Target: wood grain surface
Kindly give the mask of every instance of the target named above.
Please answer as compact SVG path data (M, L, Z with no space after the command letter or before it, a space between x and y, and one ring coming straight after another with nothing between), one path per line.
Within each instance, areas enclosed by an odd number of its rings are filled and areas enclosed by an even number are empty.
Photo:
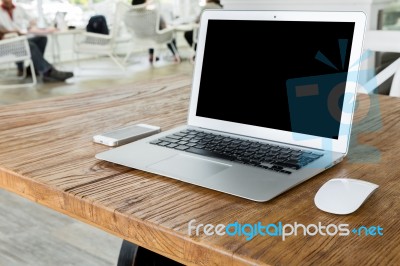
M161 176L97 160L95 154L110 148L91 142L94 134L129 124L144 123L159 125L164 130L186 123L191 81L188 77L177 75L129 86L121 87L0 107L0 186L29 199L80 220L187 265L400 265L400 129L400 98L359 94L352 135L350 152L345 160L336 166L266 203L259 203L177 181ZM283 241L281 237L263 236L258 235L248 242L244 236L208 236L203 233L198 236L188 236L188 222L196 218L196 224L227 224L235 222L254 224L259 221L263 224L275 223L328 224L348 224L350 229L361 226L382 226L383 236L358 236L352 233L347 236L305 236L301 234L288 237ZM376 183L381 186L356 213L343 216L325 213L316 208L313 201L315 194L323 183L334 177L344 177L360 179Z

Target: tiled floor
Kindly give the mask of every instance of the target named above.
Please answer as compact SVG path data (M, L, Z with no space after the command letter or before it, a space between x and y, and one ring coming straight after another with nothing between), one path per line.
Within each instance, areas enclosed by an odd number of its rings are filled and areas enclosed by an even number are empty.
M119 250L122 240L103 231L42 206L16 195L0 189L0 266L24 266L28 265L39 266L61 265L98 266L112 266L117 264ZM183 73L192 76L193 65L188 60L184 60L179 65L165 60L161 60L151 67L145 55L133 57L130 65L125 73L121 73L108 59L100 59L85 61L81 65L84 69L76 67L75 62L57 67L66 70L74 70L75 77L66 82L38 84L35 88L5 89L0 90L0 105L12 104L19 102L82 92L112 86L116 87L120 84L127 84L172 74ZM92 69L100 66L104 70Z
M62 265L112 266L117 264L119 250L122 240L101 230L73 219L16 195L0 189L0 265L5 266L19 266L26 265L39 266Z

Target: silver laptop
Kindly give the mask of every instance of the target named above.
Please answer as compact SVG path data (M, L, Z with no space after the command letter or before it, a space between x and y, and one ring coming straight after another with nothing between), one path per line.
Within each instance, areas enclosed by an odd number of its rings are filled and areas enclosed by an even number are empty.
M117 148L97 154L96 158L157 174L170 178L255 201L266 202L342 161L348 151L355 100L357 83L365 24L365 14L360 12L255 11L205 10L200 25L187 124Z

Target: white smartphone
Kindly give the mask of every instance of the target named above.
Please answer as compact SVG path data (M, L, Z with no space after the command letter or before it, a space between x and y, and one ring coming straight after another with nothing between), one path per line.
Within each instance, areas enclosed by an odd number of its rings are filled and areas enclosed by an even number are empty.
M118 146L126 144L140 139L157 133L161 131L161 127L145 124L136 124L132 125L118 129L106 132L93 136L93 142L103 144L109 146Z

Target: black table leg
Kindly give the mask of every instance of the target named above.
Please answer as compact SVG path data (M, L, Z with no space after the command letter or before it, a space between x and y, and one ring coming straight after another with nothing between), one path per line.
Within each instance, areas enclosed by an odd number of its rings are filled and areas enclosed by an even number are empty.
M117 266L184 266L182 264L163 256L125 240L123 240L120 251Z

